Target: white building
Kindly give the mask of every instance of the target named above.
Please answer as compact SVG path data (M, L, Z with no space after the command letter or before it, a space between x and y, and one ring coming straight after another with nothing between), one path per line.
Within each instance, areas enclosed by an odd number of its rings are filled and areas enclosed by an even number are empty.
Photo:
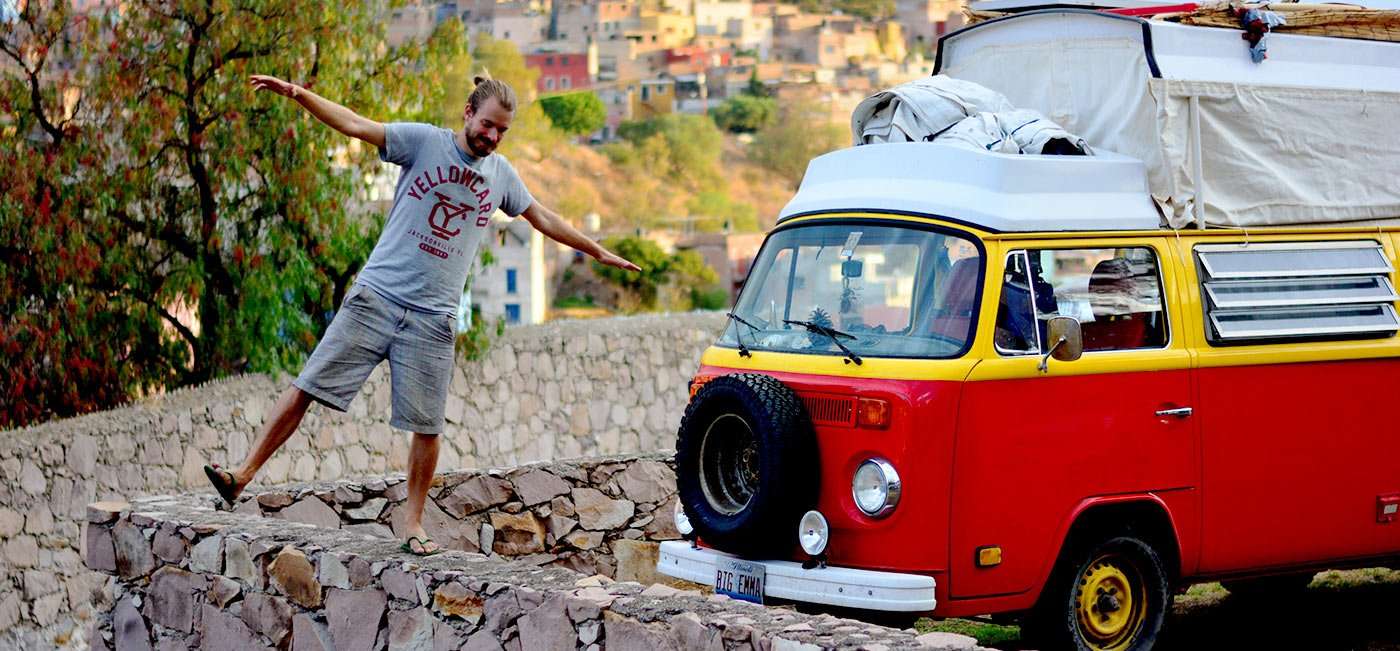
M490 247L495 262L482 269L479 258L474 264L467 291L469 297L459 309L459 328L466 328L469 324L466 308L467 303L479 307L484 318L491 322L502 316L508 325L540 323L544 321L550 300L547 287L546 246L543 235L522 218L511 219L497 211L489 226L490 230L482 243L483 249Z

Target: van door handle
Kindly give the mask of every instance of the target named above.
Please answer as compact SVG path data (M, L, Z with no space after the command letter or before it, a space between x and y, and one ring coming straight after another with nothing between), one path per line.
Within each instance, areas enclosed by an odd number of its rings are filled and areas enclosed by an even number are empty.
M1183 407L1179 408L1175 408L1159 410L1155 411L1155 416L1163 418L1170 417L1185 418L1190 417L1193 413L1193 409L1190 407Z

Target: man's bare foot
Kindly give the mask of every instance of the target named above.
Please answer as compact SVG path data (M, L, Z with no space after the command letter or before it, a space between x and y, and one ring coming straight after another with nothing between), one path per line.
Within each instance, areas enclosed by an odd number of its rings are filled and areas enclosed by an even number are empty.
M406 542L400 547L404 551L421 556L433 555L443 551L442 547L430 539L424 528L420 525L407 528Z

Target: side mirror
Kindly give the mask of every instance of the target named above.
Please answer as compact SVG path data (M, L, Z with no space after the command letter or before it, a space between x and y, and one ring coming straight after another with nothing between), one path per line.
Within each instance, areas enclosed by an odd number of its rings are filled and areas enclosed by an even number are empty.
M1049 319L1047 325L1048 339L1051 343L1050 347L1043 356L1038 367L1041 373L1048 373L1048 360L1052 357L1058 361L1068 362L1078 360L1083 354L1083 343L1081 325L1076 318L1065 316L1056 316Z

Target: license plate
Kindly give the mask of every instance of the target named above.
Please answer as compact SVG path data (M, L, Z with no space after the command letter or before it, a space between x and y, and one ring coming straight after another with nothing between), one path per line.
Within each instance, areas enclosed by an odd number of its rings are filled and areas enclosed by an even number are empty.
M766 568L763 564L732 558L721 558L717 561L714 585L716 593L742 600L762 604L763 600Z

